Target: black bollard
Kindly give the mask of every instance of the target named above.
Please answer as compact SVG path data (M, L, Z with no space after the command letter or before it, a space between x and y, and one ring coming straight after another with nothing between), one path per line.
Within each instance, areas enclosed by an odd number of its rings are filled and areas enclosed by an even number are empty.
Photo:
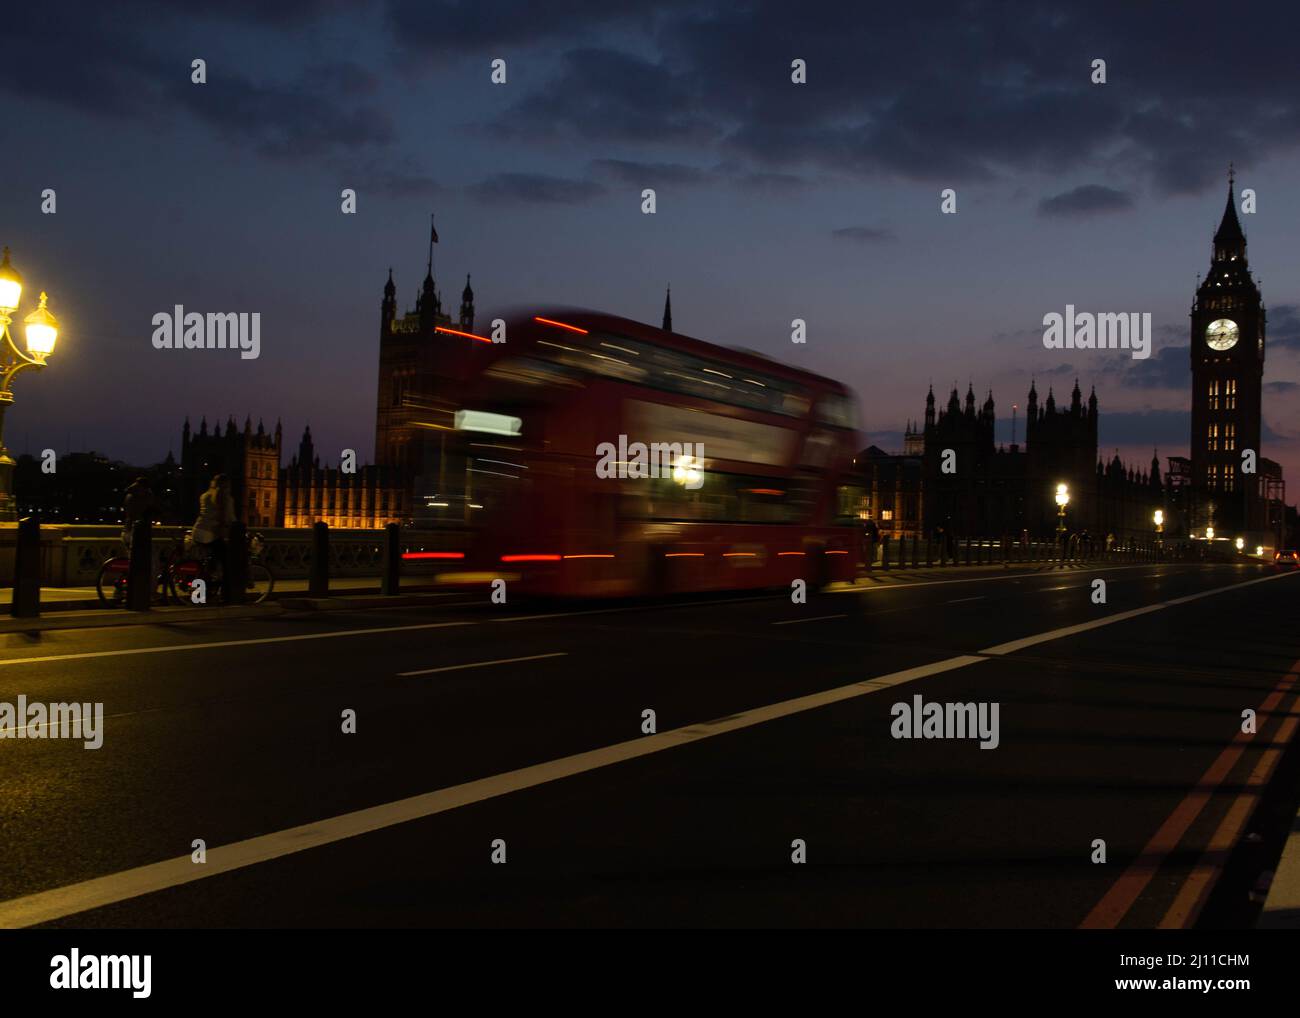
M242 604L245 600L248 581L248 554L247 531L244 523L236 521L229 527L229 536L226 543L226 573L223 579L223 602L229 604Z
M313 527L308 592L310 596L323 597L328 595L329 585L329 541L328 524L318 521Z
M39 521L34 517L27 517L19 522L16 533L14 585L11 606L11 616L29 618L39 616L41 569Z
M127 609L135 611L148 611L151 607L154 579L154 566L152 548L151 522L146 518L135 521L132 527L132 539L127 580Z
M390 596L398 594L400 586L401 552L401 529L399 524L391 523L385 526L382 567L381 594Z

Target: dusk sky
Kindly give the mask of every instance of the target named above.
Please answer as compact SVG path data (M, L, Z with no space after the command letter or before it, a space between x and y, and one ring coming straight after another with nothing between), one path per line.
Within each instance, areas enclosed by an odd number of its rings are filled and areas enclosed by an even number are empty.
M452 313L472 272L481 329L499 307L574 303L658 324L669 284L678 332L743 347L844 380L860 394L867 440L895 451L906 419L922 417L926 388L994 391L1002 440L1032 378L1066 400L1076 376L1101 399L1101 447L1138 463L1188 453L1188 308L1224 208L1228 162L1258 198L1258 213L1241 217L1269 313L1263 454L1284 463L1293 502L1300 475L1300 81L1295 4L980 3L905 5L662 2L642 7L601 2L192 2L22 5L8 11L0 81L8 146L0 191L0 238L27 282L20 319L45 289L63 332L48 369L18 377L5 437L15 453L86 448L143 465L178 451L183 419L282 420L290 450L309 422L324 461L350 446L372 459L380 299L392 265L400 311L412 306L425 266L430 212L437 214L436 280ZM1151 312L1156 346L1147 362L1120 351L1047 351L1041 319L1070 305L1091 312ZM178 304L199 312L261 312L261 358L242 361L234 351L155 351L151 317ZM357 190L357 215L340 213L340 189ZM807 320L807 346L790 343L791 319ZM941 189L956 189L958 214L940 214ZM657 190L657 214L641 214L642 189ZM793 59L807 61L807 85L790 82ZM193 59L207 61L207 84L191 83ZM57 213L41 213L43 189L57 191ZM506 60L506 84L490 81L495 58ZM1091 82L1093 60L1106 60L1106 84Z

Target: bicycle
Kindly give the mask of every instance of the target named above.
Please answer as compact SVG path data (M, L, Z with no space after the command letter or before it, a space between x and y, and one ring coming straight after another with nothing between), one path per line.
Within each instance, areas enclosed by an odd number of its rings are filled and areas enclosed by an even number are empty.
M222 581L220 573L213 575L210 569L210 555L191 540L187 531L159 561L153 584L154 594L150 599L165 605L169 603L193 603L196 581L203 580L205 591L218 589ZM260 603L273 591L275 578L263 560L266 542L260 532L249 535L248 545L247 581L245 603ZM101 604L117 606L127 602L130 555L110 557L102 564L97 577L96 588Z
M219 570L214 572L210 555L202 546L189 541L188 534L179 543L180 552L173 556L167 567L167 585L177 600L193 602L197 582L203 581L206 601L209 593L214 594L224 582L224 576ZM246 546L246 579L244 602L256 604L265 600L274 589L275 578L264 560L266 542L261 533L248 534Z
M120 606L125 603L127 598L130 561L129 553L130 547L129 533L125 533L121 541L128 554L109 557L102 563L97 575L96 589L100 605ZM168 603L169 577L166 558L160 558L154 578L151 602L156 599L163 604Z

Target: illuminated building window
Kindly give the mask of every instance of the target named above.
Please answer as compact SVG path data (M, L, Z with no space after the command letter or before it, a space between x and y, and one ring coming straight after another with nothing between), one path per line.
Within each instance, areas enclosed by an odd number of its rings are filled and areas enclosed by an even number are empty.
M1234 491L1235 473L1231 468L1225 467L1224 472L1224 488L1225 492L1230 492Z
M1215 464L1211 464L1208 468L1208 487L1214 489L1218 487L1219 481L1219 465Z
M1235 423L1227 423L1224 427L1224 447L1225 451L1235 451Z
M1218 380L1210 380L1208 389L1209 410L1218 410L1220 401L1220 384Z
M1207 449L1210 451L1217 451L1219 447L1219 424L1212 424L1208 426L1207 439Z
M1225 382L1225 409L1232 410L1236 408L1236 403L1237 387L1235 379L1230 379Z

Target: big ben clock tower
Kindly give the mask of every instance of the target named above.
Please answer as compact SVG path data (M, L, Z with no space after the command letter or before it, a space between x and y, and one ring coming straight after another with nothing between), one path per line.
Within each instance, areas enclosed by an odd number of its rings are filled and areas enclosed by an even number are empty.
M1237 533L1249 527L1252 503L1257 497L1257 475L1242 473L1242 450L1254 450L1256 461L1260 458L1262 380L1265 350L1265 311L1259 288L1250 276L1246 256L1246 240L1235 209L1233 177L1230 171L1227 203L1220 225L1214 237L1212 262L1205 280L1198 288L1191 313L1191 369L1193 386L1190 445L1193 486L1202 494L1200 508L1192 522L1194 530L1211 524L1222 534Z

